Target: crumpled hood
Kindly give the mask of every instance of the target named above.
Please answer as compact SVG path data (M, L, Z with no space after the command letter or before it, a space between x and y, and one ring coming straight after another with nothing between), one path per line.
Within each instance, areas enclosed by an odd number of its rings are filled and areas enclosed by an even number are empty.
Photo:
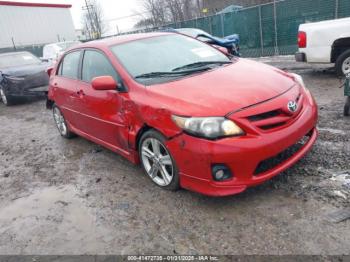
M294 80L284 72L276 68L260 63L245 59L239 59L231 65L225 66L176 81L154 85L147 87L150 96L158 101L162 101L161 107L166 108L177 114L191 116L223 116L230 112L271 99L285 92L295 84Z

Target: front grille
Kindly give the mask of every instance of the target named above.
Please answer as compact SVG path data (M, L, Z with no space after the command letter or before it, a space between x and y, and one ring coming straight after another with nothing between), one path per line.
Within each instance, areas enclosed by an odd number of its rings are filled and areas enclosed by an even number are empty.
M269 111L254 115L248 116L247 119L255 126L265 131L266 131L281 127L287 124L294 119L301 113L303 109L302 96L303 95L299 94L295 101L298 103L299 108L297 112L293 113L289 112L284 108L277 109L275 110Z
M295 116L293 116L289 115L282 110L272 110L274 111L270 111L255 115L249 116L248 119L255 126L265 131L273 129L280 127L284 125L290 120Z
M286 124L286 122L280 122L275 124L263 125L259 127L264 130L268 130L280 127Z
M278 110L273 110L275 111L266 112L261 114L250 116L249 115L248 119L253 122L263 120L270 118L275 117L281 114L280 113Z
M275 156L265 160L259 163L256 169L255 168L254 176L258 176L278 166L286 161L293 156L309 141L310 137L311 136L305 136L295 144Z

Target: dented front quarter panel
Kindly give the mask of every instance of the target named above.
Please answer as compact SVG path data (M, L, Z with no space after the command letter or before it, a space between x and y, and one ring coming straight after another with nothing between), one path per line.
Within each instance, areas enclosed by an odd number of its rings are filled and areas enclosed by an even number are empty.
M157 100L155 96L150 96L148 91L146 87L139 85L137 92L130 92L128 99L123 101L122 111L126 118L128 123L127 124L129 128L129 147L137 151L137 137L142 128L146 127L150 127L157 130L163 134L167 139L169 139L183 132L181 129L175 125L171 118L172 114L172 110L171 110Z

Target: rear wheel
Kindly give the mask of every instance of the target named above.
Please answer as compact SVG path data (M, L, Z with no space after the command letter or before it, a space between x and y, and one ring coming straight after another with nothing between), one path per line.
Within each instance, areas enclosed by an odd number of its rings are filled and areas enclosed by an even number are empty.
M342 76L350 74L350 49L341 54L338 58L335 65L337 75L340 76Z
M75 134L70 131L67 124L65 119L60 109L55 105L53 105L53 115L56 125L61 136L69 139L75 136Z
M142 166L146 173L151 179L155 184L165 189L174 191L179 189L179 179L178 170L175 162L165 144L166 138L158 132L154 130L150 130L143 134L140 140L139 149L139 153Z

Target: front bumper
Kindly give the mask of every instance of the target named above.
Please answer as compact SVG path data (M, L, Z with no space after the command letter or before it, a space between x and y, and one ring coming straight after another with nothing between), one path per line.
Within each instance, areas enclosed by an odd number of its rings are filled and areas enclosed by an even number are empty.
M3 75L2 83L0 83L5 92L8 97L18 98L33 97L42 97L46 95L48 91L48 87L49 79L47 73L44 71L41 72L20 77L8 75Z
M21 98L32 97L46 97L46 96L48 92L48 88L47 86L43 86L41 87L33 88L22 90L11 90L8 94L9 97Z
M263 134L248 134L242 137L229 138L212 141L194 137L186 134L182 134L168 141L167 145L173 156L178 166L180 173L180 184L184 188L207 195L214 196L223 196L241 193L249 187L257 185L272 178L293 165L307 153L315 142L318 134L316 127L317 119L317 107L310 95L302 111L297 118L290 126L271 132L267 132ZM256 175L259 164L270 158L273 158L294 145L305 136L309 136L308 141L291 156L280 163ZM211 168L213 164L224 164L229 167L233 175L233 179L223 182L214 181L212 177Z
M295 58L296 62L307 62L306 54L301 52L297 52L296 54L295 52Z

